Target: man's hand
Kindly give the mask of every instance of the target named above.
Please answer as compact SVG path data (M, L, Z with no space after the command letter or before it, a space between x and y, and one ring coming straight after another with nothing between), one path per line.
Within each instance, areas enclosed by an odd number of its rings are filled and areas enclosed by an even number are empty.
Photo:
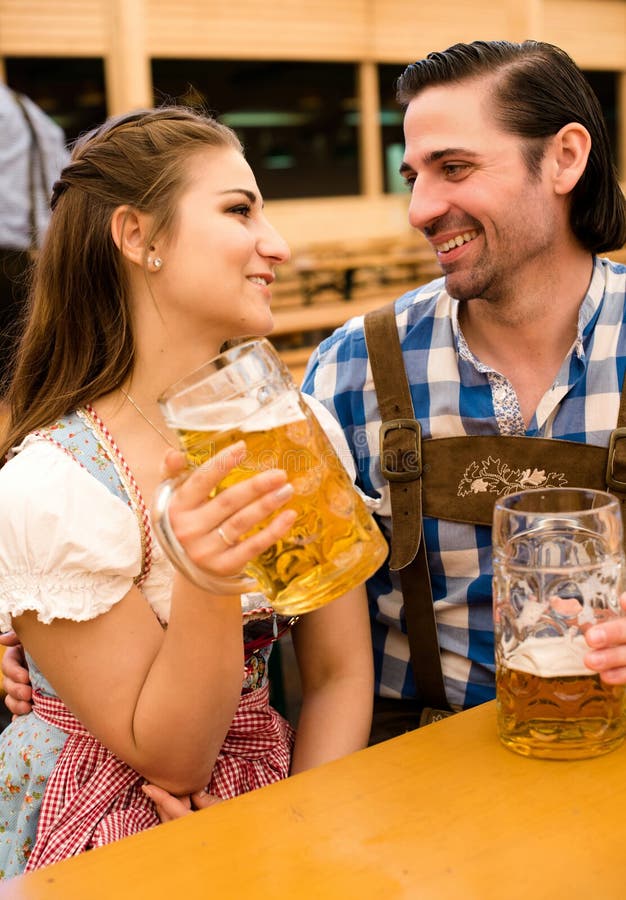
M3 687L6 694L5 703L10 712L14 715L23 715L29 713L32 709L31 699L32 695L29 676L22 647L15 633L11 631L0 635L0 645L6 647L2 660Z
M592 651L586 655L584 661L586 666L598 672L605 683L615 685L626 684L626 615L594 625L585 632L585 638ZM620 596L620 605L626 614L626 592Z

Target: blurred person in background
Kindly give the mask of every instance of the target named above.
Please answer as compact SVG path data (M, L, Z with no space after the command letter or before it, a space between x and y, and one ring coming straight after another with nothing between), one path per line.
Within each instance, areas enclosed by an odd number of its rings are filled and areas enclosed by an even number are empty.
M26 298L28 274L33 257L40 246L49 220L49 202L53 185L69 158L63 131L55 122L27 97L14 91L5 84L0 83L0 405L5 391L5 384L19 334Z

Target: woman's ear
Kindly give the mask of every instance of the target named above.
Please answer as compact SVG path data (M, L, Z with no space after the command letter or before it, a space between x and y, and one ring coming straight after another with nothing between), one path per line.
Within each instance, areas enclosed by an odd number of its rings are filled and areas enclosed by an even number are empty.
M591 147L591 138L588 131L582 124L574 122L563 126L553 139L554 166L554 189L557 194L564 195L572 191L585 171Z
M139 212L129 205L121 205L114 210L111 220L111 234L114 242L124 257L131 262L143 267L146 261L148 230L151 224L149 217L145 214Z

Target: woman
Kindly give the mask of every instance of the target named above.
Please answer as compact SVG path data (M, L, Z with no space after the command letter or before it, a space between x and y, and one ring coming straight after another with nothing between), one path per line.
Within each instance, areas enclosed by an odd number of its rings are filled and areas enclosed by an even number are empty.
M271 331L270 298L276 267L288 258L288 248L266 220L258 187L232 131L188 110L162 108L113 119L79 141L53 192L51 222L35 273L30 313L8 394L10 419L0 447L0 509L0 629L14 628L29 657L35 710L11 724L0 737L0 869L8 876L58 860L157 823L155 808L141 788L148 781L177 796L208 789L210 795L224 799L366 745L372 698L371 652L364 594L360 589L303 618L293 630L304 690L296 746L289 725L267 705L268 681L242 693L244 654L240 600L202 590L171 569L152 538L147 505L162 477L182 471L184 461L155 401L163 389L216 354L227 339ZM189 476L176 490L169 512L173 531L192 561L215 575L230 575L279 538L293 522L293 512L283 509L254 537L242 537L289 499L291 489L282 470L266 471L206 501L218 481L246 452L240 443Z

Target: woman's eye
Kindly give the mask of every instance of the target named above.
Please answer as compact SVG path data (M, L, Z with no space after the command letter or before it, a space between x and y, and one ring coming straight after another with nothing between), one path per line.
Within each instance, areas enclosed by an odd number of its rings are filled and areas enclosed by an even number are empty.
M229 212L247 217L251 214L251 208L249 204L242 204L230 208Z

